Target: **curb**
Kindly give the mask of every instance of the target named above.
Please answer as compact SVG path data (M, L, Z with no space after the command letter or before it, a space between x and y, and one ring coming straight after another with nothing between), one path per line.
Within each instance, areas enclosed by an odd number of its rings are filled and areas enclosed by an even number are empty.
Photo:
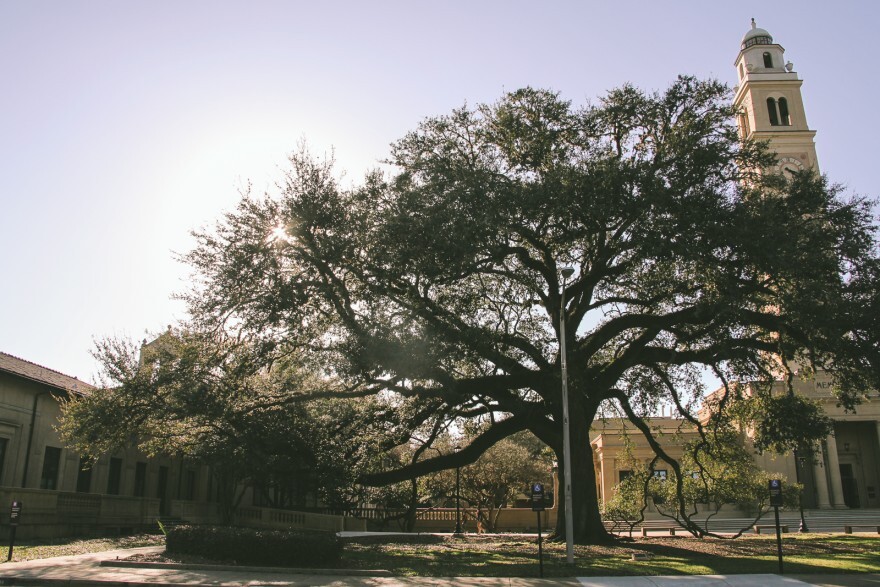
M100 561L99 566L104 567L154 569L214 571L247 572L271 573L280 574L346 576L360 576L393 577L392 573L388 570L352 569L297 568L293 567L274 567L231 565L194 564L112 560Z
M57 579L7 576L2 576L0 579L0 585L5 586L35 586L58 587L87 587L91 586L110 587L157 587L157 585L161 585L165 587L193 587L193 583L166 583L127 581L104 580L96 579Z

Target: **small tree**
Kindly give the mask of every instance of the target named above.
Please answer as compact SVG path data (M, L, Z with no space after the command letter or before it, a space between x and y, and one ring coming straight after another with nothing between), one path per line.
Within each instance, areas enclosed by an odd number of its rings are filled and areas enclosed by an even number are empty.
M752 527L768 510L768 480L786 478L782 474L763 471L757 466L741 435L730 427L712 429L711 438L702 438L685 444L683 457L674 461L676 466L663 477L652 472L659 458L655 457L647 464L628 459L632 473L617 486L605 509L606 518L626 524L630 531L643 520L650 498L660 515L674 520L696 536L719 536L710 530L711 523L725 505L733 505L748 515L754 516L753 521L738 531L737 536ZM797 507L800 485L785 483L784 488L785 507ZM699 504L706 513L705 517L698 516ZM681 503L687 508L682 512Z
M542 455L539 448L537 454L526 445L530 435L520 434L500 441L484 453L477 462L462 469L462 496L471 506L476 507L478 516L487 531L494 531L502 508L510 507L519 495L525 492L530 483L539 481L549 485L551 475L549 459Z

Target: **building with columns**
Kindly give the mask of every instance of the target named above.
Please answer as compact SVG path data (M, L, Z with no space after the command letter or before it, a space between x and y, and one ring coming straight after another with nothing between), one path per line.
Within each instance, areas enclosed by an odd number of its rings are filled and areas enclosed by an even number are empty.
M804 484L803 505L807 508L825 509L880 508L880 393L873 389L854 412L848 413L838 404L831 390L830 376L820 373L814 381L794 381L796 392L819 402L834 421L834 432L823 441L814 454L784 455L769 453L755 455L756 463L765 470L782 473L791 481L798 480ZM734 97L741 137L767 141L777 156L777 167L771 171L788 174L808 169L819 170L814 138L817 133L809 128L801 92L802 83L791 62L786 60L784 48L752 20L752 27L744 36L734 63L738 81ZM639 461L649 462L654 454L628 423L615 420L597 426L591 431L598 490L603 501L610 496L614 486L629 473L627 460L623 458L624 444ZM683 421L670 418L655 418L652 425L659 430L666 430L669 446L665 447L674 458L681 454L680 446L696 433Z
M880 508L880 397L876 391L852 413L847 413L838 405L830 390L830 377L819 374L815 381L796 381L796 391L821 403L827 414L835 420L834 433L826 437L817 455L799 455L798 462L791 456L759 455L758 463L768 469L779 470L804 483L804 506L819 508ZM801 92L803 81L799 79L792 63L786 60L784 48L776 42L768 31L758 28L753 18L751 29L744 36L735 63L739 84L736 89L734 103L739 112L739 127L743 137L767 141L777 156L777 172L786 173L808 169L819 171L814 139L816 132L809 128Z

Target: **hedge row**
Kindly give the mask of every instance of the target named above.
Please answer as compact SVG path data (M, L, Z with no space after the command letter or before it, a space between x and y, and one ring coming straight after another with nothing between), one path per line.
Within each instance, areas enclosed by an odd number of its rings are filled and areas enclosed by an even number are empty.
M303 567L333 566L339 561L342 550L342 543L335 534L317 531L311 532L274 531L224 526L193 526L181 525L168 530L166 538L166 548L169 553L196 555L224 562L253 565Z

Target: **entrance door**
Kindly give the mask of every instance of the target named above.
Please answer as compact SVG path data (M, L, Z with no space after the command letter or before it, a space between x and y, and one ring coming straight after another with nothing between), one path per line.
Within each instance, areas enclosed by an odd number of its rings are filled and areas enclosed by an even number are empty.
M845 505L851 508L861 508L860 503L858 485L857 481L854 475L852 464L848 464L840 463L840 471Z

